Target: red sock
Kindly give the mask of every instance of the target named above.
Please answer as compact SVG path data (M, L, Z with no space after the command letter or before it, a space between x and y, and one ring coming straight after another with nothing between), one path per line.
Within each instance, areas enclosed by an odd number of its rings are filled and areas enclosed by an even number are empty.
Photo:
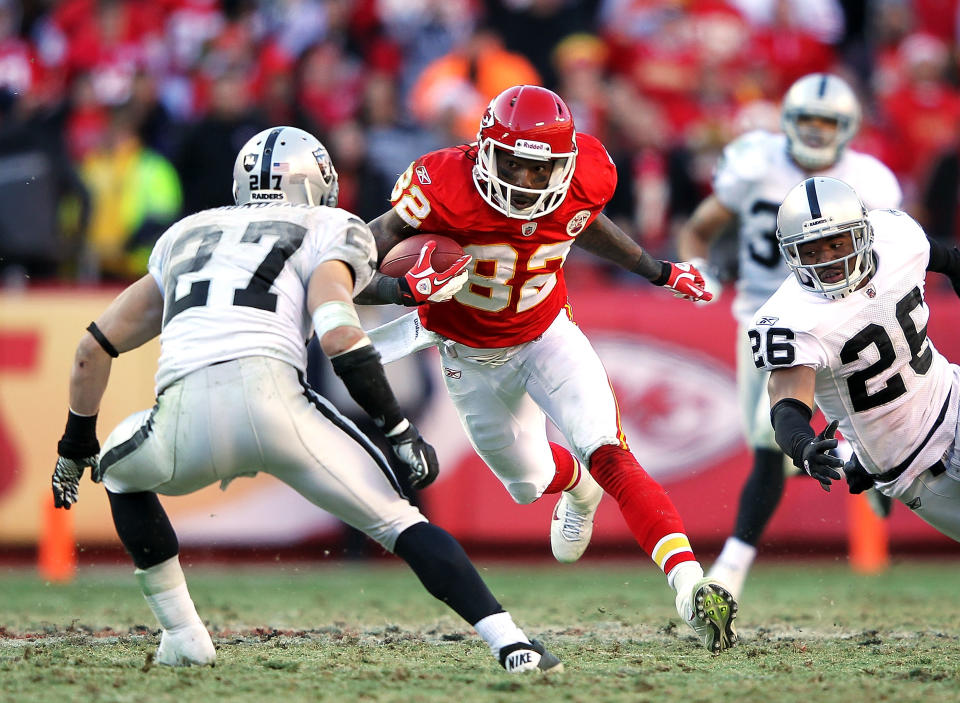
M696 560L685 533L682 521L672 502L659 484L647 474L631 453L616 445L604 445L594 451L590 459L590 472L593 477L607 493L615 499L630 530L641 547L665 573L669 573L679 563Z
M544 491L544 494L548 494L560 492L576 485L580 477L578 463L567 449L555 443L549 442L555 465L555 476L551 482Z

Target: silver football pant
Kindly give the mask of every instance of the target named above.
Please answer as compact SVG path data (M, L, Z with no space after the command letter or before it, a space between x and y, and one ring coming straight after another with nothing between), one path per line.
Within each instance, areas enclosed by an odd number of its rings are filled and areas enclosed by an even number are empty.
M154 408L129 416L107 438L101 454L105 487L113 493L148 491L171 496L191 493L218 481L226 483L235 478L266 472L286 483L311 502L361 531L392 552L397 537L409 526L427 520L403 495L396 479L381 452L353 424L324 399L306 386L295 367L269 357L246 357L203 368L173 383L161 393ZM350 444L359 444L365 452L345 451ZM343 461L349 456L362 456L363 460Z

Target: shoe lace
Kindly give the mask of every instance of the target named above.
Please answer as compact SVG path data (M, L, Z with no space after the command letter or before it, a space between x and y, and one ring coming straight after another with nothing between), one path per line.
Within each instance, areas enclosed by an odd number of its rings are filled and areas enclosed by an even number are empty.
M565 512L561 531L566 539L573 541L579 540L586 522L586 516L568 508Z

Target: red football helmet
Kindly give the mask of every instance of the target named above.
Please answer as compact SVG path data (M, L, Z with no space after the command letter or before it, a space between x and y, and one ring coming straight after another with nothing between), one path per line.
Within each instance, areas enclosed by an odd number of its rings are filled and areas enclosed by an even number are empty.
M577 152L576 135L572 115L560 97L546 88L528 85L518 85L506 90L492 100L484 113L478 134L477 162L473 169L474 182L483 198L490 206L509 217L529 220L545 215L555 210L562 203L573 177ZM511 184L498 176L496 149L512 153L516 157L553 162L547 186L542 189L525 188ZM519 193L537 197L532 204L519 208L512 204L512 197Z

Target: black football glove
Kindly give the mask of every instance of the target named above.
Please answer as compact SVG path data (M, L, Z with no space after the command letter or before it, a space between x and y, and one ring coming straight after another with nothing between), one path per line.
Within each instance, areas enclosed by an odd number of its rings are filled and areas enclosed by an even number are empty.
M853 454L849 460L844 464L843 469L850 494L859 494L869 489L874 487L874 478L861 464L856 454Z
M96 436L96 415L88 417L80 416L70 412L64 434L58 444L58 457L51 481L55 507L69 509L78 499L78 484L85 468L89 466L95 481L99 479L99 458L100 446Z
M843 466L844 461L828 452L837 447L838 442L834 437L839 421L834 420L823 431L803 447L799 463L805 472L820 482L821 487L829 493L832 480L838 480L842 477L837 470Z
M436 479L439 473L438 461L434 448L424 440L414 425L410 423L406 430L396 435L387 437L395 455L407 470L407 476L410 484L413 488L420 489L427 487Z

